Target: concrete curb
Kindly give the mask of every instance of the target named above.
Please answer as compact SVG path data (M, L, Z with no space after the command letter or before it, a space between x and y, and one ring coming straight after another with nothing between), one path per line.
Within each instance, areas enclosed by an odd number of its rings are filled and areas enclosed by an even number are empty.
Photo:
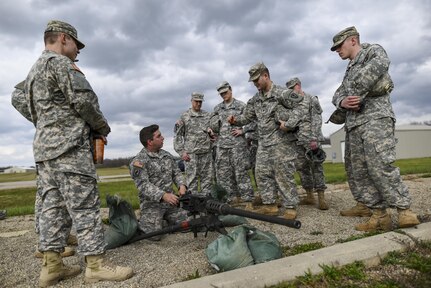
M294 281L296 277L305 275L307 273L317 274L323 272L321 265L343 266L358 261L362 261L367 266L374 266L379 264L381 259L388 253L392 251L402 251L415 245L415 241L431 240L431 222L424 223L412 228L401 229L405 234L394 232L390 232L349 242L343 243L293 256L226 272L216 274L192 280L173 284L163 287L170 288L197 288L210 287L225 288L229 287L242 288L255 288L275 285L283 281Z

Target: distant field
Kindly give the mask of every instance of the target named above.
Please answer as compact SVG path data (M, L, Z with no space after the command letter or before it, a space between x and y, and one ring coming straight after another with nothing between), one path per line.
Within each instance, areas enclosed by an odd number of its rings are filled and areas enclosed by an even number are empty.
M36 188L21 188L19 189L0 190L0 209L7 209L9 216L29 214L34 213L34 203ZM99 183L99 188L101 195L102 203L102 207L106 207L106 194L117 194L130 202L135 209L139 208L139 202L136 189L132 180L126 178L117 182L107 182ZM399 160L395 162L396 166L400 167L401 174L423 174L424 177L431 177L431 157L424 158ZM342 183L346 181L346 175L344 169L344 165L341 163L331 164L333 163L324 163L325 176L327 183ZM0 182L10 182L35 180L35 173L17 173L15 174L4 174L0 175ZM97 169L99 175L104 176L121 175L128 174L128 168L124 167L120 168L105 168ZM296 174L296 180L299 185L299 178Z

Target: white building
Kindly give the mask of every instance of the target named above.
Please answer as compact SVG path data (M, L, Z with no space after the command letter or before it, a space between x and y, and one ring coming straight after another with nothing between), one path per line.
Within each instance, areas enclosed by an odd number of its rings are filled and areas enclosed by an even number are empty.
M431 157L431 126L425 125L400 125L395 127L395 137L397 141L396 148L396 153L397 159L403 159L416 158ZM337 131L330 135L331 146L323 148L327 154L327 161L331 161L334 163L344 162L345 138L344 126Z
M4 170L3 174L18 173L35 172L35 168L31 167L25 167L13 166Z

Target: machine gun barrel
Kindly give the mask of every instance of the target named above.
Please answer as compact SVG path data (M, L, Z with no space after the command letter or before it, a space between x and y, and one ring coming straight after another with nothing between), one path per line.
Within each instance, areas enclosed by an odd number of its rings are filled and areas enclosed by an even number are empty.
M301 222L297 220L286 219L278 217L261 214L239 209L234 208L225 203L221 203L215 200L209 199L206 202L206 209L209 213L213 213L221 215L236 215L263 221L277 224L282 225L293 228L299 229L301 226Z

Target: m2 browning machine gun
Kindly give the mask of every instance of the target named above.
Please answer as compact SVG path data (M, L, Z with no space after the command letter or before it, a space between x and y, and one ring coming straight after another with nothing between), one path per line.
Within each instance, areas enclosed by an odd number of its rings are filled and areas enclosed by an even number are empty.
M193 218L154 232L144 233L138 229L138 231L127 243L132 243L143 239L147 239L155 236L182 231L192 231L196 238L198 232L205 231L205 238L207 235L208 231L216 231L222 234L227 234L227 232L224 228L223 224L218 217L220 215L235 215L253 219L277 224L298 229L301 227L301 222L297 220L293 220L272 216L265 215L239 209L232 208L228 204L219 202L215 200L210 196L204 196L189 194L185 194L179 198L180 207L188 211Z

